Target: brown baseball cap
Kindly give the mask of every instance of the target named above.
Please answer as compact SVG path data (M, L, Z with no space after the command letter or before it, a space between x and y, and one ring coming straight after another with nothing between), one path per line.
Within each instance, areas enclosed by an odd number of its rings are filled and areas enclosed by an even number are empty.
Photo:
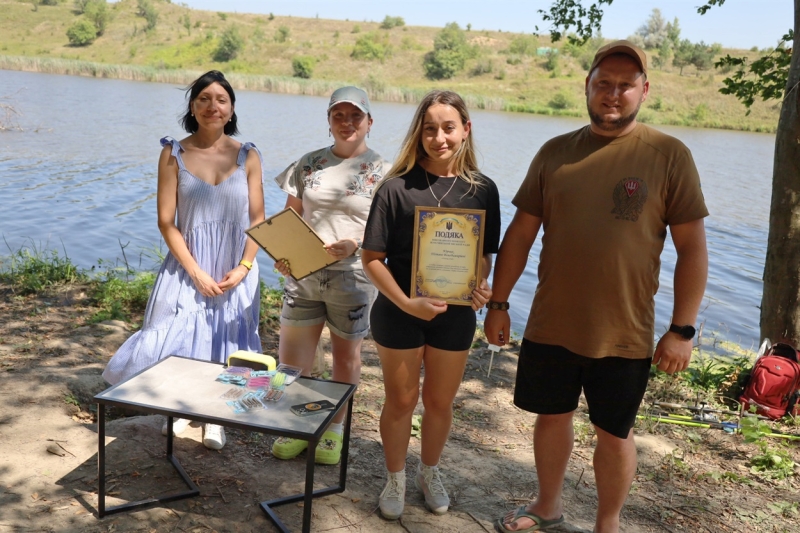
M598 66L601 61L610 55L615 54L625 54L632 58L640 67L643 73L647 76L647 59L644 51L630 41L624 40L618 40L605 45L598 50L589 69L589 74Z

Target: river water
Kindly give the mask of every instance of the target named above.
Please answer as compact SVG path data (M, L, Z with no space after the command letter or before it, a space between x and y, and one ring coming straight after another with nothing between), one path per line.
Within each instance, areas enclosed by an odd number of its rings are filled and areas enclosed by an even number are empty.
M156 226L156 165L162 136L185 137L176 120L185 107L182 89L173 85L52 75L0 70L0 104L11 104L20 113L11 121L21 128L0 132L0 257L25 247L65 250L73 262L82 268L122 259L123 253L134 268L156 269L155 250L167 251ZM657 128L681 139L691 149L703 180L703 189L711 216L706 221L710 258L709 281L699 320L704 323L704 333L751 347L758 344L758 326L772 174L774 135L671 127ZM239 91L236 99L242 140L253 142L263 151L267 216L282 209L286 198L271 179L304 152L329 144L324 98ZM510 203L536 150L549 138L581 127L585 120L473 110L473 131L481 157L482 170L496 182L500 191L504 229L515 210ZM373 102L374 124L367 144L392 161L412 117L415 106ZM511 297L513 329L522 331L537 280L538 239L526 269ZM672 303L673 247L668 240L662 258L661 289L656 299L658 334L668 327ZM258 257L263 279L270 285L278 283L269 257L261 251Z

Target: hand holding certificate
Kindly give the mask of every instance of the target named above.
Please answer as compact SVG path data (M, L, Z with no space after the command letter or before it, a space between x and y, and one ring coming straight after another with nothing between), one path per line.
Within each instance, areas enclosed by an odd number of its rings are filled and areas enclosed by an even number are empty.
M299 280L338 261L332 258L324 248L324 242L293 208L289 207L245 231L249 236L276 261L284 259L288 261L292 277Z
M421 297L438 298L455 305L472 305L472 293L481 281L481 262L482 258L485 211L481 210L445 208L435 207L415 207L415 227L412 263L411 298Z

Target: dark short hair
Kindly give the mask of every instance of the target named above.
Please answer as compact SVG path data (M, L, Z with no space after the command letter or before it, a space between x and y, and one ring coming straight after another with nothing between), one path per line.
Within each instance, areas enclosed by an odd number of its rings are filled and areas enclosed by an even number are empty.
M195 133L199 127L197 120L192 114L191 109L191 104L199 95L203 90L213 83L219 83L221 87L226 90L231 100L231 105L234 106L236 99L234 91L222 72L216 70L212 70L202 75L191 83L185 90L188 99L187 106L187 110L180 120L181 126L189 133ZM239 134L237 124L237 116L234 109L231 119L224 127L224 133L230 136Z

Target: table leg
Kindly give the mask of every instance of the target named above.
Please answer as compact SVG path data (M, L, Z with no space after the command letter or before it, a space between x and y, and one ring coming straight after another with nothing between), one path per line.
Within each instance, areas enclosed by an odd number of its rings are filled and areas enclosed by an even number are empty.
M173 426L174 418L171 416L169 416L167 422L167 445L166 454L168 459L171 459L173 455Z
M99 441L98 450L98 517L102 518L106 515L162 504L181 499L195 496L199 494L199 488L193 481L173 454L172 418L168 421L167 452L167 458L189 489L188 491L155 497L106 508L105 501L105 413L103 404L98 404L98 437Z
M306 476L305 489L303 493L261 502L260 506L267 516L275 525L281 533L289 533L289 531L271 507L302 501L304 505L303 514L303 522L302 529L303 533L309 533L311 529L312 503L315 498L343 492L345 488L349 450L349 446L353 401L353 396L348 402L348 410L344 427L342 457L340 464L340 476L338 485L315 490L313 488L315 468L315 452L317 441L310 441L307 449L306 466Z
M98 517L102 519L105 515L105 413L104 404L97 403L97 411L98 421L98 437L99 441L98 450Z
M315 463L315 452L318 442L316 441L309 441L307 452L306 476L304 500L303 518L302 533L310 533L312 510L312 505Z
M351 430L352 412L354 397L353 395L348 402L347 413L345 418L346 422L344 426L343 441L343 445L340 468L340 478L339 485L342 492L345 490L347 473L347 468L349 456L349 447Z

